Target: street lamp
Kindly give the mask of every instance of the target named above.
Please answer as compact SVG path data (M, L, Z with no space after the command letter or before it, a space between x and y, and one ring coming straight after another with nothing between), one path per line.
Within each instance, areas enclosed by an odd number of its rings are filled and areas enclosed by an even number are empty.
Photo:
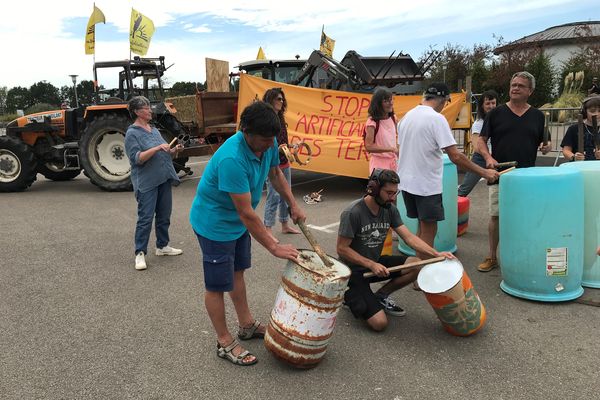
M71 78L73 83L75 96L76 106L77 107L79 107L78 100L77 90L76 85L77 79L76 79L78 75L69 75Z

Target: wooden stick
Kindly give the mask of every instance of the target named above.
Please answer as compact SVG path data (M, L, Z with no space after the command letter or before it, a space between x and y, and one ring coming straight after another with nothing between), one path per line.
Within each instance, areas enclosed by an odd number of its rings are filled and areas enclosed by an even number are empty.
M592 115L594 116L591 116L593 131L593 138L596 151L600 150L600 137L598 131L597 119L596 115Z
M173 140L169 143L169 147L171 147L175 144L178 139L176 136L174 139L173 137Z
M500 175L504 174L515 169L517 167L512 167L510 168L509 168L501 172L499 172L499 176Z
M545 121L543 135L543 146L545 146L548 144L549 134L549 122L548 124L549 118L549 113L547 112L544 113Z
M505 162L499 163L495 165L495 169L510 167L514 167L518 165L517 161L508 161L510 162Z
M447 258L443 257L438 257L429 259L425 260L422 260L401 265L388 268L388 270L390 273L402 270L416 267L434 263L443 261ZM362 274L364 278L368 278L376 275L372 272L366 272Z
M584 127L583 118L582 114L578 114L578 147L576 152L581 152L579 153L585 154L584 149Z
M306 238L311 245L314 250L323 262L325 266L329 268L333 266L333 262L329 258L318 243L308 228L303 221L298 221L297 223Z

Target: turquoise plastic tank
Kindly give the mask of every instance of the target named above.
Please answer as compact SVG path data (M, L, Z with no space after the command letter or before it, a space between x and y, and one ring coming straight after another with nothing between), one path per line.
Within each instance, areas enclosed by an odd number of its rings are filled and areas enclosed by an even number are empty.
M500 210L499 223L499 258L503 279L500 286L503 291L514 296L532 300L553 302L571 300L584 294L581 286L583 270L583 216L583 175L575 169L546 167L533 167L531 168L517 169L502 176L500 180L499 206Z
M576 169L582 172L584 184L584 204L578 206L583 207L584 213L583 269L582 286L594 288L600 288L600 257L597 256L596 250L600 243L600 161L587 161L583 162L575 162L563 163L561 167Z
M448 156L444 153L443 158L443 204L445 215L445 220L438 222L438 231L434 240L434 247L439 251L444 251L455 252L457 249L456 243L457 233L457 201L457 188L458 184L457 171L455 164L451 162ZM401 193L398 197L397 204L403 222L412 233L416 234L418 227L418 220L407 217L404 203ZM398 249L402 252L409 255L415 255L415 251L407 245L399 238Z

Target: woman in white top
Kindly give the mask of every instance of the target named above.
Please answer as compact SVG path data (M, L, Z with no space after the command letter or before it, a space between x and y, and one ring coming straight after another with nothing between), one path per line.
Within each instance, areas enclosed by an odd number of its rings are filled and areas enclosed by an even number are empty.
M497 102L498 94L493 90L489 90L484 92L478 100L477 117L471 128L471 143L473 144L474 148L472 159L474 163L483 168L486 168L486 163L484 158L478 151L477 147L479 133L481 132L486 114L497 106ZM458 187L458 196L467 196L479 181L480 180L480 176L470 171L467 171L464 176L462 184Z

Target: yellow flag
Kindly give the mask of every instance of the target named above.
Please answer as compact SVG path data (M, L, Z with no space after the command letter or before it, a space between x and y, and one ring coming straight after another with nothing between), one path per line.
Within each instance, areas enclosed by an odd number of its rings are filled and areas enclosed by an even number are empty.
M149 47L151 38L155 30L152 20L132 8L130 24L130 49L132 52L142 56L146 55Z
M256 60L265 60L266 58L265 54L262 48L263 47L259 47L258 54L257 52Z
M322 32L320 44L320 51L326 55L330 57L332 57L333 50L335 45L335 40L332 39L325 34L324 30L322 30Z
M105 23L105 17L102 11L94 5L94 9L88 21L86 32L85 41L85 55L95 54L95 24L100 23L100 22Z

